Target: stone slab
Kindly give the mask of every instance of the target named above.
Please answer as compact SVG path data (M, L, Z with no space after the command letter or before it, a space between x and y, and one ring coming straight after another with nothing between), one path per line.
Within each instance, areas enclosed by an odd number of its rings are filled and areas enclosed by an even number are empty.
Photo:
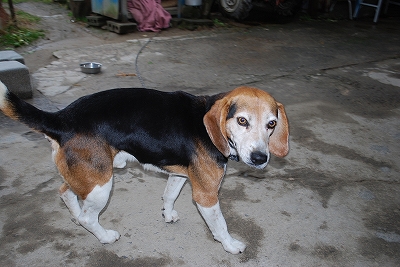
M15 93L18 97L23 98L32 98L32 85L28 68L23 64L17 61L2 61L0 64L0 79L8 88L11 92Z
M0 61L17 61L23 64L25 64L24 59L21 55L14 51L10 50L6 51L0 51Z

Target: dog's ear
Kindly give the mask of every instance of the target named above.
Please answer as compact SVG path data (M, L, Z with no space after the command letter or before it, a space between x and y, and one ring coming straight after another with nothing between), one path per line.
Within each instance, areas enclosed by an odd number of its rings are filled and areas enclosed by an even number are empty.
M282 104L277 102L278 108L278 118L277 125L273 133L270 138L269 143L269 148L271 153L278 157L284 157L288 154L289 150L289 125L285 110L283 105Z
M226 130L226 119L228 111L229 105L225 97L221 99L216 101L209 111L204 115L203 122L206 128L208 134L213 143L216 147L225 157L229 157L230 151Z

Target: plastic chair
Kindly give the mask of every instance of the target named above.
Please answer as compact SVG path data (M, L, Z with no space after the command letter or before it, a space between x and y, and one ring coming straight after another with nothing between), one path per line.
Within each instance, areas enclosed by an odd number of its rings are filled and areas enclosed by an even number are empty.
M368 6L376 9L374 18L373 22L376 23L378 20L379 15L381 7L383 0L378 0L378 3L376 4L365 3L364 0L357 0L353 17L356 18L358 15L359 11L362 5L363 6Z

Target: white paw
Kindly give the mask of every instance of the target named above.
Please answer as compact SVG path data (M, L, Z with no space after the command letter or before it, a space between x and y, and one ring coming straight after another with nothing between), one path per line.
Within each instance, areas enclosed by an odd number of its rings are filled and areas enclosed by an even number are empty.
M233 238L230 238L230 240L225 240L222 242L221 242L225 250L233 254L238 254L244 252L246 245L243 243Z
M106 234L99 238L99 241L104 244L109 244L113 243L119 239L120 238L120 234L116 231L112 230L105 230Z
M179 220L179 217L177 211L173 210L172 211L171 213L167 213L164 209L163 213L163 217L164 215L165 222L170 223L175 222Z

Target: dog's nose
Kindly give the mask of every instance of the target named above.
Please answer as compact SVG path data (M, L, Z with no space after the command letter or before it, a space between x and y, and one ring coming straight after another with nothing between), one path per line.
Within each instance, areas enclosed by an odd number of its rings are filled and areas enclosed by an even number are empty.
M260 151L256 151L251 153L250 158L253 164L255 165L259 165L263 164L268 161L268 155Z

